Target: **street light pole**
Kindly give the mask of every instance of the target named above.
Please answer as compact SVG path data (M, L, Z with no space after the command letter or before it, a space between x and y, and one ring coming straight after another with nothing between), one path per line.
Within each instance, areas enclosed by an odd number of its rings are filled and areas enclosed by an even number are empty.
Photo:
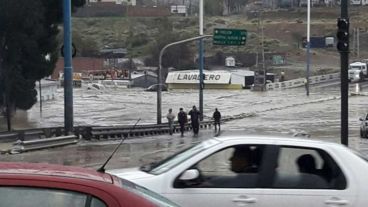
M158 75L157 80L158 84L157 91L157 124L161 124L162 114L161 106L162 104L162 99L161 101L162 93L162 57L166 49L172 46L189 42L196 40L203 39L207 37L212 37L212 35L204 35L196 37L195 37L183 40L176 42L171 43L162 48L159 55L159 65L157 75Z
M204 63L204 56L203 58L204 50L204 44L203 39L202 37L199 41L199 74L200 78L199 85L199 103L200 119L202 122L203 118L203 109L204 111L203 102L203 97L204 81L203 77ZM203 19L204 17L204 4L203 0L200 0L199 3L199 34L201 37L204 33Z
M310 1L312 0L308 0L307 7L307 62L306 79L306 95L309 96L309 85L310 67Z
M73 131L73 83L72 76L73 72L72 63L72 53L71 49L72 43L71 35L72 37L71 24L71 0L64 0L64 8L63 6L64 11L63 15L64 23L64 118L65 130L65 134L68 134Z

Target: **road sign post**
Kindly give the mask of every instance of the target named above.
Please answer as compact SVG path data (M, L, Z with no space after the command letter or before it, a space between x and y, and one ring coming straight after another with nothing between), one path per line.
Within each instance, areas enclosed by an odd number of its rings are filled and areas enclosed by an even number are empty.
M245 45L246 43L247 34L247 30L241 29L222 29L216 28L215 30L214 28L213 43L215 45L231 45L236 46Z

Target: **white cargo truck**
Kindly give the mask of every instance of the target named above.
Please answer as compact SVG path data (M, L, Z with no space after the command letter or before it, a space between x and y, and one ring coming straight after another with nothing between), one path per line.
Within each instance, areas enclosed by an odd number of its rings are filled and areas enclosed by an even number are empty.
M349 70L353 69L360 70L361 70L364 76L367 77L368 75L367 67L367 63L361 62L354 62L349 65Z

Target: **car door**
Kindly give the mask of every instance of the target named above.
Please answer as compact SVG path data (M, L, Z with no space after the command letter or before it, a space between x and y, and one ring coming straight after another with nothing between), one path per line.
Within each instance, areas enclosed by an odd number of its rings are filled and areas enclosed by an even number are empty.
M260 204L264 207L282 206L283 207L312 207L354 206L356 187L352 184L350 175L342 170L334 158L329 153L324 150L316 148L310 148L290 146L280 146L275 161L275 168L273 173L271 182L266 183L262 188L262 196Z
M262 189L257 188L260 179L259 175L262 174L261 172L265 150L265 146L261 145L232 145L214 152L207 156L188 168L183 170L180 174L174 177L171 181L171 189L164 195L184 207L190 207L194 206L209 207L217 206L226 207L249 206L256 207L260 206L259 202L262 196L261 193ZM236 162L234 156L235 150L239 148L250 150L249 154L245 153L238 156L243 157L248 156L248 160L251 166L247 166L247 172L235 172L234 168L232 163ZM181 178L182 174L189 169L194 169L200 171L200 175L197 179L186 181L182 181Z

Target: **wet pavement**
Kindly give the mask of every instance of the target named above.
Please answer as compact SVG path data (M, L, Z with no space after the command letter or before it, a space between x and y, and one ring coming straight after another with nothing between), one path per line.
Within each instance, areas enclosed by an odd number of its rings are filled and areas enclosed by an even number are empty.
M312 139L319 139L336 142L340 142L340 88L338 84L331 83L312 87L308 98L303 88L279 91L253 92L246 90L233 91L223 90L204 90L204 113L207 117L212 115L214 108L218 107L223 116L230 116L254 112L255 116L225 123L222 128L225 133L235 130L241 130L238 134L262 134L291 136L298 133L310 134ZM123 90L89 91L81 88L74 91L74 116L76 125L96 124L105 125L132 124L140 117L143 123L154 123L156 119L156 92L146 92L140 89ZM108 169L141 165L162 158L196 142L213 136L213 130L201 131L199 138L193 138L189 132L184 139L176 134L172 136L166 135L132 139L126 140L109 164ZM83 166L98 168L115 148L118 141L95 141L91 142L83 141L76 145L12 155L0 155L2 161L13 161L44 162ZM367 96L350 96L349 101L349 146L368 155L368 139L359 139L359 117L368 111ZM34 127L63 125L63 94L61 89L58 93L57 100L45 103L41 118L39 112L39 106L35 106L28 114L27 124ZM187 110L198 103L198 92L194 90L165 91L162 97L163 113L170 107L177 111L178 107L183 107ZM368 91L368 83L362 83L361 88ZM351 84L350 90L355 91L355 85Z
M179 134L150 137L129 139L125 140L109 163L106 168L111 169L123 167L131 167L145 164L162 159L167 156L202 140L213 136L213 130L208 130L206 131L201 131L199 137L193 137L189 132L184 135L186 136L181 138ZM0 155L2 161L40 162L88 167L98 169L107 159L120 142L120 140L110 140L108 141L82 141L76 145L71 145L63 147L34 151L18 154L6 154Z

